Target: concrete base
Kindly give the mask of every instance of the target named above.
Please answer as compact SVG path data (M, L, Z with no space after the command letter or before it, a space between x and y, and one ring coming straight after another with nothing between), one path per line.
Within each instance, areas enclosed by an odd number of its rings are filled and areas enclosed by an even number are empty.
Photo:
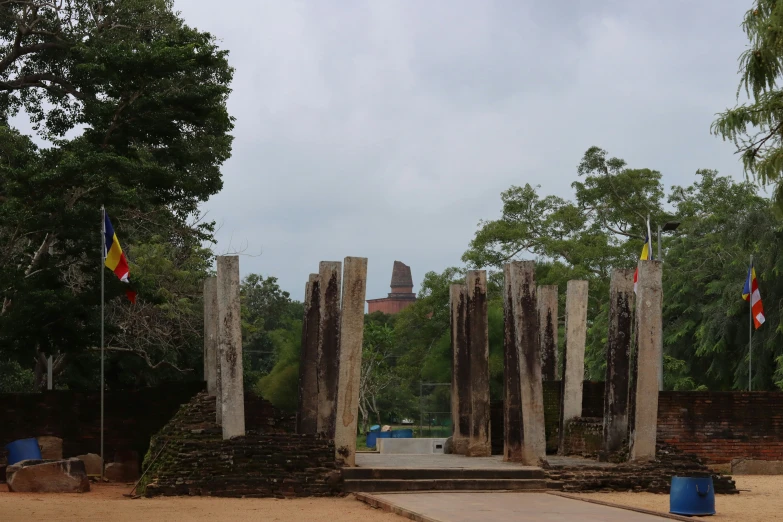
M380 454L444 454L444 450L447 438L382 438L377 440Z
M731 463L731 475L783 475L783 461L768 461L745 459L733 459Z

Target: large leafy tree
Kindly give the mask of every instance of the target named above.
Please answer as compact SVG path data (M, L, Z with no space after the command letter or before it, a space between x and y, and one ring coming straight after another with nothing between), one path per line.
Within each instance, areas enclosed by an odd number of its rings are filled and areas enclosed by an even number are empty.
M753 389L769 389L783 386L783 351L780 346L780 301L783 296L783 285L778 275L783 268L781 220L773 210L771 201L759 196L754 185L748 182L740 183L709 170L697 172L699 179L690 187L673 187L670 198L683 222L677 236L670 241L664 268L664 330L666 351L673 366L668 386L678 388L705 386L711 389L748 389L749 304L740 298L749 263L749 256L753 254L767 321L753 335Z
M712 126L713 133L735 143L746 173L752 175L763 185L772 184L775 188L775 198L779 206L783 204L783 187L780 183L783 170L783 93L778 84L783 71L783 4L777 0L755 0L751 9L746 12L742 26L749 39L749 47L739 56L741 80L736 97L743 93L749 98L749 103L742 103L719 114Z
M25 364L52 354L64 357L92 350L98 343L100 207L104 203L131 261L132 276L141 297L135 325L118 318L131 316L126 308L108 328L114 347L152 368L165 359L169 368L182 366L181 350L165 350L154 359L149 349L170 332L195 331L200 328L194 315L200 306L193 282L206 275L210 253L200 246L211 238L212 224L199 221L197 205L222 188L220 165L230 156L232 120L225 109L233 69L211 35L186 26L167 0L130 0L95 2L83 0L0 0L0 257L0 347ZM44 145L39 147L9 124L14 115L29 115ZM136 263L136 253L148 260L173 260L172 265ZM120 285L108 278L108 298L121 294ZM140 341L138 320L143 310L147 342ZM169 249L162 257L149 254L157 249ZM109 306L128 307L124 302Z
M572 185L575 199L569 200L555 196L541 196L536 188L528 184L523 187L513 186L501 194L502 210L500 219L479 222L479 228L462 259L471 267L484 267L500 271L507 261L533 256L538 260L537 283L559 285L561 304L560 309L564 310L566 282L570 279L586 279L589 283L589 332L586 360L587 378L602 379L604 374L604 345L606 341L609 280L612 268L629 268L635 265L647 234L648 215L654 227L668 218L663 208L664 191L660 173L654 170L629 168L624 160L608 156L605 150L592 146L585 153L577 168L578 179Z

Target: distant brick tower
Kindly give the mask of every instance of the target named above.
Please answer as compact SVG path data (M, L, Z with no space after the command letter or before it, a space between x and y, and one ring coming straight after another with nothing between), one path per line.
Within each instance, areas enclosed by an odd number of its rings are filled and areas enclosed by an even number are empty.
M410 267L399 261L395 261L393 267L391 282L391 291L386 298L372 299L368 301L369 314L378 311L388 314L396 314L416 301L416 294L412 292L413 284Z

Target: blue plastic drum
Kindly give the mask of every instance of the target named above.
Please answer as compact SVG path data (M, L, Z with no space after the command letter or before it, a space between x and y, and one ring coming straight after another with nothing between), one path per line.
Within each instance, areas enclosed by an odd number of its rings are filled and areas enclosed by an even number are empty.
M670 513L689 516L702 516L715 514L715 497L712 477L696 478L698 477L672 477L670 492Z
M370 431L367 436L366 445L369 448L375 448L377 444L377 438L391 438L392 432L388 432Z
M5 447L8 451L8 465L12 465L20 461L33 459L41 461L42 457L37 439L31 438L17 440L6 445Z

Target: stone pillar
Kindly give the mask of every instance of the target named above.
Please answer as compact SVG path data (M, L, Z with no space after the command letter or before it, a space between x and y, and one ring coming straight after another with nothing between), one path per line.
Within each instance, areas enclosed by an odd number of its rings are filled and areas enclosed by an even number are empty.
M217 297L219 322L218 329L218 350L220 359L222 427L223 440L245 435L243 375L243 360L241 326L239 256L217 256Z
M319 266L319 301L320 313L318 347L318 405L317 432L330 439L334 438L335 430L338 380L339 376L339 338L341 283L342 262L321 262Z
M340 323L340 357L336 417L335 442L335 460L347 466L355 466L355 462L360 382L361 374L367 270L367 258L353 257L346 257L344 261L342 304Z
M520 361L520 352L515 327L515 303L512 288L512 264L505 264L504 269L504 340L503 344L504 354L504 461L521 462L523 458L523 436L522 389Z
M467 289L466 302L466 335L470 360L471 388L470 392L471 402L470 430L467 456L491 456L489 363L487 285L486 270L474 270L467 273L466 285Z
M620 450L628 430L628 408L632 321L633 277L634 269L621 269L612 271L610 286L610 301L608 337L606 352L606 365L603 424L604 422L602 451L609 453Z
M542 379L546 381L553 381L558 380L557 364L558 354L558 285L544 285L537 288L537 299L539 334L541 358L541 367Z
M452 438L453 453L463 455L467 454L470 426L471 399L470 388L471 390L470 359L466 335L466 289L464 285L454 284L450 286L450 309L451 313L450 322L452 357L452 376L451 399L453 433Z
M588 290L588 282L581 280L570 280L567 284L565 327L566 333L566 340L564 352L564 357L559 430L559 451L562 455L565 449L564 444L565 428L570 420L581 416L582 408L584 369L584 356L586 337L586 325Z
M320 322L320 287L318 274L311 274L305 290L299 374L299 387L297 425L297 434L317 434L318 388L318 337Z
M520 375L521 391L521 411L523 423L523 442L520 462L526 465L539 466L546 461L546 443L542 378L535 276L535 263L532 261L512 262L510 269L513 305L512 310Z
M630 461L646 461L655 459L657 429L658 391L658 370L661 363L662 343L662 277L661 262L657 260L640 260L638 264L638 278L636 302L637 347L636 360L637 365L634 421L630 443Z
M203 294L204 308L204 379L207 385L207 391L210 396L216 396L217 388L217 339L218 319L217 296L217 282L216 277L207 277L204 282Z

